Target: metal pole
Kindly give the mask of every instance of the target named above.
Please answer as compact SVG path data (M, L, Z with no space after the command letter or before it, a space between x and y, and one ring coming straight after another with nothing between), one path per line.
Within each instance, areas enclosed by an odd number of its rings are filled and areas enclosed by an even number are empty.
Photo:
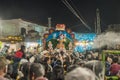
M98 8L97 8L96 12L97 18L97 24L96 22L97 26L97 34L100 34L101 32L100 19L100 12Z
M49 16L48 21L48 27L51 28L51 18Z

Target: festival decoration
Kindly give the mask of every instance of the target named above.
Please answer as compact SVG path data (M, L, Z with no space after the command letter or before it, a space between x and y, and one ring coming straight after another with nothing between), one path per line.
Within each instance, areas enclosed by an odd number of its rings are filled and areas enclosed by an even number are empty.
M74 40L75 36L74 33L71 33L71 36Z
M65 24L57 24L56 26L56 30L65 30Z
M48 44L49 49L52 50L53 50L53 46L51 41L49 41Z
M50 31L49 32L50 34L54 32L54 29L52 28L48 30Z
M71 50L73 49L73 45L71 41L68 46L70 51Z
M93 48L92 49L93 42L96 36L96 34L94 33L82 33L80 34L74 33L75 35L75 42L74 40L75 47L74 51L81 52L85 52L87 50L92 50Z
M44 39L42 40L43 44L43 49L46 49L46 40Z
M9 42L14 43L23 41L23 38L20 36L8 36L6 37L0 39L0 40L4 42Z
M63 24L58 24L57 23L56 28L53 32L53 29L51 29L50 28L49 33L45 33L44 36L45 41L46 39L46 43L44 43L45 45L45 49L49 49L51 47L48 45L52 45L52 48L55 49L65 50L69 50L69 46L70 48L69 43L72 42L73 44L73 40L72 36L74 36L74 35L73 33L71 37L71 34L70 35L71 31L69 28L68 33L65 29L65 25Z
M66 31L70 34L72 32L71 29L68 28Z
M45 39L48 38L49 33L45 33L44 36Z

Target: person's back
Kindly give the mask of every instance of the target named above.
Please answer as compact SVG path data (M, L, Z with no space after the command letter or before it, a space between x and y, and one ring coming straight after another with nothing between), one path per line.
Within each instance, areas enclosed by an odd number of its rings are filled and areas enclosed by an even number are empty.
M113 63L110 68L111 75L116 75L120 69L120 65L116 63Z
M13 65L10 63L9 65L8 63L7 72L4 77L9 79L10 80L16 80L12 78L13 69Z
M19 66L19 63L22 58L25 58L25 52L24 54L25 48L25 46L23 45L21 45L21 49L17 51L14 55L13 62L14 60L13 66L14 70L13 68L13 72L12 76L16 79L18 72L18 70L17 70Z
M86 68L79 67L75 69L66 74L65 79L66 80L95 80L95 75L91 70Z
M16 52L15 54L15 58L25 58L25 52L24 54L25 48L25 46L23 45L21 45L21 49Z
M116 57L113 58L113 63L110 68L110 71L111 75L116 75L120 69L120 65L116 62L118 62L118 58Z
M29 74L29 68L31 64L30 62L26 62L22 64L21 63L20 70L22 72L23 76L19 78L21 79L18 80L28 80Z
M63 67L62 67L58 65L53 68L53 72L50 80L64 80L64 71Z
M15 55L16 58L22 58L23 55L22 50L21 52L20 50L16 52Z

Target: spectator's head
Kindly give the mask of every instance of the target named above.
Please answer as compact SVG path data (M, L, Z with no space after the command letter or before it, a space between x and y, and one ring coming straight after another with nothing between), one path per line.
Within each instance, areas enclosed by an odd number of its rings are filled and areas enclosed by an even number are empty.
M87 55L87 60L92 60L92 55L90 54Z
M7 61L5 57L0 57L0 72L1 76L5 75L3 74L7 72Z
M85 67L92 70L95 74L96 76L97 77L102 80L104 80L100 78L103 78L104 73L103 75L104 67L103 62L101 61L95 60L91 60L93 61L89 61L85 62L84 67Z
M25 50L25 46L23 45L21 45L21 51L24 51Z
M50 64L51 62L51 61L50 57L45 57L44 60L44 62Z
M43 65L39 63L32 63L30 69L30 80L34 80L39 77L43 77L45 75L45 71Z
M24 77L28 77L29 73L29 69L31 64L30 62L28 62L21 64L20 69L20 70L24 75Z
M66 74L65 79L66 80L95 80L95 74L90 70L86 68L79 67Z
M57 60L54 65L55 67L57 65L62 66L62 61L61 60Z
M78 67L80 66L78 65L70 65L69 67L68 65L67 72L67 73L73 70Z
M116 57L113 58L113 63L117 63L118 62L118 58Z
M53 76L52 80L64 80L64 71L63 67L62 67L58 65L59 66L55 66L53 69Z

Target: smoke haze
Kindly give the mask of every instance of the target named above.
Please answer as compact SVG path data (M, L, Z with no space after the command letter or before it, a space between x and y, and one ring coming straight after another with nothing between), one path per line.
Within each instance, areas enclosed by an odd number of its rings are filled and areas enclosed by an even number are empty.
M101 33L103 34L97 35L97 36L94 41L93 48L101 48L105 46L107 46L109 48L113 48L118 44L120 44L120 33L114 32L110 31L112 32Z

